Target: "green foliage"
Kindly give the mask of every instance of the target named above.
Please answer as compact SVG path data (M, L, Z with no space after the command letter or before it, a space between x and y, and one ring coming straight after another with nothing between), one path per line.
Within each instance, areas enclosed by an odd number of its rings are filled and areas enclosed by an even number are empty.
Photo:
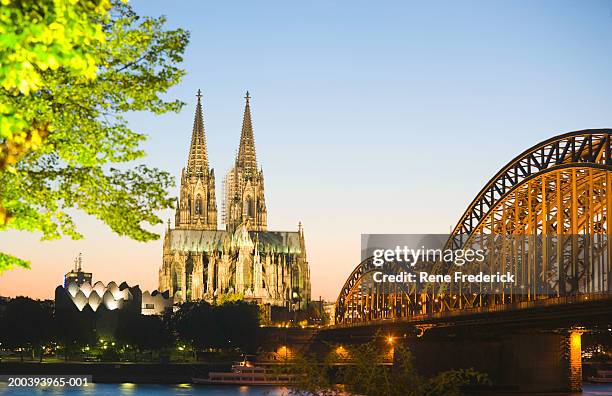
M121 350L134 352L134 357L138 351L165 351L178 341L191 345L195 351L212 348L234 353L254 353L258 346L257 340L259 327L258 305L242 301L214 306L205 302L188 302L183 304L177 312L173 313L168 312L164 317L143 315L135 310L125 309L111 311L102 306L95 312L88 306L79 311L60 285L56 294L57 306L54 311L52 302L34 300L26 297L18 297L9 301L5 310L0 310L0 342L3 347L39 351L41 346L53 341L58 345L66 361L71 357L80 357L85 348L92 351L97 347L99 352L107 352L103 359L117 360L117 352ZM105 343L105 348L101 348L101 338Z
M5 347L27 349L31 349L34 354L35 349L41 353L40 358L42 362L42 346L50 341L53 336L52 318L53 312L53 307L50 301L38 301L25 297L17 297L8 302L5 313L0 319L0 343Z
M165 18L139 17L128 5L118 1L111 2L91 0L78 1L56 0L16 1L0 0L0 43L0 75L0 230L15 229L42 233L43 239L54 239L63 236L80 237L69 211L75 207L105 222L115 232L143 242L159 238L144 226L162 223L156 211L171 207L173 202L166 194L174 180L165 172L131 162L145 156L140 146L146 135L130 129L124 116L128 112L145 111L157 114L180 110L183 104L176 100L167 101L160 96L180 81L185 72L178 67L188 40L188 33L181 29L165 30ZM15 265L26 266L25 261L3 253L0 257L0 271ZM131 168L114 164L130 163Z
M461 391L462 387L480 385L492 385L487 375L476 371L472 368L467 369L453 370L440 373L436 376L429 380L426 386L427 391L423 396L460 396L465 394Z
M243 294L239 293L225 293L218 297L217 303L221 305L228 303L238 302L244 300L244 298Z
M68 1L54 0L38 1L2 0L0 11L0 34L2 65L0 69L0 87L15 95L22 94L26 95L47 86L44 73L47 69L56 70L60 67L66 68L75 74L81 74L85 80L95 78L98 60L93 52L87 52L104 42L105 38L101 25L96 23L101 18L105 18L110 5L109 0ZM4 122L12 122L5 118Z
M161 317L138 314L140 315L124 315L119 322L115 335L117 342L123 345L129 345L136 350L161 350L171 346L173 342L172 335Z
M104 362L115 362L119 361L120 357L119 353L118 352L115 348L106 348L108 349L103 349L101 354L99 356L100 360Z
M55 336L55 340L61 347L61 351L66 361L68 360L70 355L78 354L81 349L88 345L93 345L97 342L96 331L96 316L92 309L88 307L80 311L74 306L72 302L63 292L58 295L56 290L56 305L52 324L54 329Z
M401 345L394 346L394 362L392 368L384 365L386 347L381 347L380 336L364 344L346 346L343 353L349 357L348 364L346 360L340 360L342 365L334 365L340 361L331 355L321 362L312 356L298 357L286 367L297 378L297 382L293 385L291 393L298 395L341 395L396 396L463 396L463 387L471 385L491 385L488 376L472 369L443 372L428 380L416 372L412 355L408 349Z
M51 72L61 69L78 82L87 82L96 78L100 59L96 48L105 45L106 35L103 30L103 24L108 22L108 14L111 4L108 0L85 0L81 1L49 0L28 1L18 0L2 0L0 10L0 140L0 170L14 171L14 164L30 151L40 148L43 139L48 136L51 120L38 113L33 97L42 90L53 89L56 83ZM33 106L21 107L25 100L15 101L19 98L26 98ZM5 208L0 215L7 217Z
M172 317L172 327L182 341L190 345L196 350L211 348L220 349L238 349L244 352L253 353L257 348L257 335L259 328L259 310L257 304L242 301L215 305L203 302L187 302L182 304L180 308Z
M315 355L297 355L290 363L281 368L281 371L287 372L293 375L296 381L290 390L290 394L294 395L305 396L315 395L320 396L333 396L346 394L341 387L336 386L333 382L330 371L335 359L329 355L324 362L319 362Z
M203 301L201 302L186 302L181 305L179 310L174 313L171 318L172 328L181 340L195 348L200 348L209 347L218 343L211 330L213 324L209 322L212 315L212 305Z
M1 252L0 253L0 274L2 270L2 269L6 269L14 265L22 266L21 267L29 269L30 267L29 262L26 261L18 258L14 256Z
M382 349L375 340L363 344L346 347L352 363L341 370L341 382L346 385L348 391L354 394L381 395L389 396L394 395L423 396L423 380L415 371L410 352L402 346L396 346L394 352L396 363L393 370L383 365L384 357Z

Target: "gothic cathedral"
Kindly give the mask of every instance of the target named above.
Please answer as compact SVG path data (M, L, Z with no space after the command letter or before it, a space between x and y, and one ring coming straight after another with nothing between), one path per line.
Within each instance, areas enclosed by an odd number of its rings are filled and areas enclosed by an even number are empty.
M159 292L169 291L175 301L202 300L212 302L229 295L247 300L295 309L305 309L310 299L310 276L306 253L303 230L300 223L296 232L267 231L267 210L265 200L263 170L258 169L250 107L250 97L247 91L239 146L234 165L227 173L224 181L223 214L224 230L217 230L217 212L214 169L209 168L200 91L198 91L195 116L187 165L181 172L180 196L177 202L174 229L169 225L164 238L163 251L163 262L159 272Z

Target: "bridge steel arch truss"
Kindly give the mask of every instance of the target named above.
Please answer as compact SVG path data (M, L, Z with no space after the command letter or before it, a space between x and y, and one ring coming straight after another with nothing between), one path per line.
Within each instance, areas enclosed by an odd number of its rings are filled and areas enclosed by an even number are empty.
M612 244L608 243L612 223L609 214L612 210L612 129L571 132L549 139L523 152L504 167L487 183L464 212L444 247L456 250L481 247L487 251L485 262L462 267L463 273L503 273L508 271L517 274L518 282L494 285L455 282L430 284L418 291L401 283L372 283L372 274L377 270L369 259L359 264L345 283L336 302L336 324L358 323L391 318L409 318L413 316L455 310L478 308L492 308L498 305L513 304L577 294L608 293L612 291ZM440 263L434 263L432 273L450 272L451 268ZM388 273L399 273L402 268L387 268Z

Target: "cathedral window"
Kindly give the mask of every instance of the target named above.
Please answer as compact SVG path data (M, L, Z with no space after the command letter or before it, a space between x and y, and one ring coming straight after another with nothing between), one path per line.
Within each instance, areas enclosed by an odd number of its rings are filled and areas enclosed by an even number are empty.
M255 205L254 201L251 197L247 197L247 198L244 204L244 211L245 217L250 218L254 218L255 216Z
M191 300L192 295L191 291L192 285L192 280L193 276L194 275L190 274L186 276L186 296L188 300Z
M187 198L188 204L188 212L191 213L192 209L192 202L191 202L192 200L191 195L188 195L188 200Z
M173 273L172 282L173 280L173 288L175 293L181 289L182 283L182 275L178 270L174 270Z
M202 202L201 197L199 194L196 198L195 203L195 214L197 215L201 215L202 213Z

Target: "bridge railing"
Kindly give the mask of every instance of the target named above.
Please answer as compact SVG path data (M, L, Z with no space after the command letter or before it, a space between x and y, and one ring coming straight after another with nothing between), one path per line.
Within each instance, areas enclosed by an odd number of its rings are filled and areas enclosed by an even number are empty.
M468 308L460 310L454 310L413 315L408 317L403 317L385 318L363 321L353 321L349 320L327 327L332 328L346 328L368 326L375 326L383 324L399 323L406 324L428 324L439 322L447 322L453 318L465 318L474 317L483 314L525 310L555 306L586 303L588 302L607 301L612 302L612 292L602 292L568 296L552 297L543 299L506 304L490 305L492 306Z

